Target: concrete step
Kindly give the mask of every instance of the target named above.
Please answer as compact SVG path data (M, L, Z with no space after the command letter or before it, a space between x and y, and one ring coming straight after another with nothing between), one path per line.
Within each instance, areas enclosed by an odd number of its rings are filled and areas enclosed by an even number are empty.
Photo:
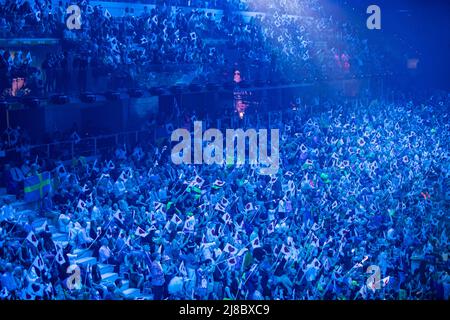
M103 274L110 273L114 272L114 265L103 264L99 264L99 269L102 275Z
M69 260L70 264L74 264L76 259L77 259L77 256L73 254L69 253L67 253L67 256Z
M133 299L139 296L140 294L140 290L136 288L129 288L122 291L122 292L126 299Z
M74 250L73 250L72 254L76 255L78 260L79 259L88 257L92 257L93 253L93 251L92 250L80 249L76 249Z
M97 263L97 259L94 257L86 257L82 258L78 258L75 260L75 264L82 266L89 265L93 265Z
M106 274L102 274L102 281L109 282L114 282L117 278L118 280L118 274L116 273L104 273Z
M16 202L16 196L14 195L6 194L2 194L0 197L0 199L4 201L8 201L10 203L14 206L14 202Z
M37 212L33 210L29 209L20 210L16 209L15 213L15 217L18 219L20 216L21 218L21 219L25 217L25 218L32 217L32 218L37 216Z
M52 234L52 237L53 241L67 241L68 239L68 235L63 233L56 233Z
M47 219L45 218L37 218L32 221L32 227L36 229L42 228L43 226L46 222L48 223Z
M122 280L122 285L121 289L124 290L129 289L129 281L127 280Z
M154 296L150 294L144 295L145 294L141 294L137 296L133 299L136 300L154 300Z
M12 205L17 211L26 210L34 209L35 207L35 203L29 203L22 200L20 200L12 203Z
M59 245L63 248L65 248L68 244L70 242L66 241L54 241L54 243Z

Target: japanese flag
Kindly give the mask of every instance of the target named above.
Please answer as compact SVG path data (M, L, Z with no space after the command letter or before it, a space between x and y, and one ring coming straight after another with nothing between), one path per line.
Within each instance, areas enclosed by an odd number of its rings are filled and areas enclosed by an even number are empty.
M190 186L201 188L202 188L203 185L205 181L204 179L197 175L194 179L190 184Z
M316 223L314 223L311 229L312 231L316 231L320 229L320 226Z
M250 211L254 210L254 207L252 203L248 203L245 205L245 209L246 211Z
M83 210L84 210L86 206L86 203L82 200L81 199L78 201L77 208Z
M181 219L175 214L174 214L171 220L171 222L175 223L177 226L181 224L182 223L182 219Z
M388 284L390 280L390 276L386 276L388 277L383 278L381 281L383 285L384 288L387 284Z
M222 217L222 218L225 222L225 223L229 224L227 223L231 222L231 216L227 213L225 213Z
M227 243L224 248L223 251L228 253L231 254L235 255L237 253L237 249L232 245L228 243Z
M38 246L38 242L37 238L33 232L31 230L26 239L36 247Z
M64 264L66 261L63 254L61 250L58 250L56 255L55 258L56 262L60 265Z
M186 231L190 232L194 231L195 224L195 220L194 216L190 216L185 222L183 230Z
M185 277L187 277L187 273L184 263L184 261L182 261L179 267L179 271L181 275L182 274Z
M235 257L234 257L227 259L227 263L229 267L231 267L235 266L237 262Z
M290 249L286 246L283 244L280 251L282 253L286 256L288 256L290 253Z
M226 183L220 180L216 180L213 185L213 188L220 188L224 186L225 184Z
M285 176L290 177L291 177L295 174L293 172L289 171L285 173Z
M256 237L255 239L251 241L251 244L253 248L257 248L261 247L261 245L259 237Z
M40 255L38 255L35 259L33 263L33 267L34 266L37 268L42 271L44 268L44 263Z
M225 207L224 207L219 203L218 202L215 206L215 210L222 212L225 212Z
M142 228L138 226L135 232L135 235L142 237L146 237L148 234L147 232L142 229Z
M276 222L272 221L267 228L267 234L270 234L274 232L275 230L275 223Z
M321 265L321 262L316 258L315 257L311 264L311 266L317 269L320 269Z
M124 222L124 218L120 210L118 210L114 213L114 217L122 223Z
M104 16L108 19L110 19L112 16L107 9L105 9L104 14Z
M160 210L163 208L163 203L155 201L154 203L153 201L153 203L155 210L155 211L159 211Z
M227 207L229 204L229 200L227 198L223 197L220 202L220 203L223 207Z

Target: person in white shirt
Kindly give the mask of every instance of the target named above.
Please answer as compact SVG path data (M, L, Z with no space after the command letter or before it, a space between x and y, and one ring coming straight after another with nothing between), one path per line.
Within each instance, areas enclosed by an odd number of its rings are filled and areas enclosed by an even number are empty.
M78 244L82 246L87 246L94 241L93 240L88 234L88 232L87 230L88 226L86 222L84 221L82 221L80 226L78 230L77 236Z
M21 169L16 166L14 166L9 170L12 178L15 182L19 183L23 181L25 178L25 177Z
M101 243L102 243L102 245L99 250L99 262L102 263L106 263L112 255L112 253L108 246L108 243L107 239L103 239Z
M27 177L31 172L31 168L29 160L26 160L22 166L21 165L21 170L23 174L24 177Z
M13 220L15 215L15 211L14 207L10 204L8 200L4 200L4 204L5 205L1 206L0 213L0 222L7 221L11 221Z
M67 233L69 230L68 226L70 222L70 216L66 215L63 213L61 213L58 219L58 225L59 231L63 233Z

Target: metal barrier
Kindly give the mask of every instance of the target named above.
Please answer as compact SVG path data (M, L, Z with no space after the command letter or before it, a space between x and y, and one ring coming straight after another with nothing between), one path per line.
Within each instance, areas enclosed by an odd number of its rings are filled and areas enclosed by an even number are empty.
M139 142L141 139L150 138L151 134L149 131L131 131L129 132L125 132L107 135L103 135L94 137L84 138L77 141L73 140L60 141L46 144L35 145L22 148L13 148L5 150L5 157L7 160L12 153L26 153L33 157L38 156L42 158L56 159L65 161L81 156L97 156L119 145L131 146Z

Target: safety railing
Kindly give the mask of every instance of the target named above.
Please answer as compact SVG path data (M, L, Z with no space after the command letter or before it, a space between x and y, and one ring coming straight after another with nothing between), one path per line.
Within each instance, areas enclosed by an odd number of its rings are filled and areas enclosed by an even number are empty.
M153 134L151 130L147 131L142 130L140 131L131 131L85 138L77 140L71 140L59 141L51 143L12 148L5 150L5 158L8 159L12 153L22 153L27 154L32 157L39 157L65 161L78 157L84 156L85 157L97 156L109 151L111 151L118 145L124 145L128 148L132 147L140 141L151 138Z

